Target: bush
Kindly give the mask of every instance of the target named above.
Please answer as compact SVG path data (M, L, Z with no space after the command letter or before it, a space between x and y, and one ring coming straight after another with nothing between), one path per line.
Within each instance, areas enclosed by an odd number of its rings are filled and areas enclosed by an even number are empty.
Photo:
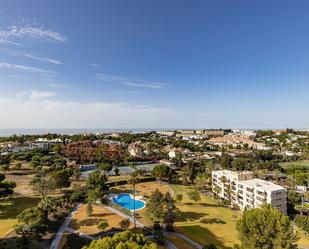
M304 215L296 215L295 219L294 220L295 224L299 227L302 228L307 234L309 231L309 217Z

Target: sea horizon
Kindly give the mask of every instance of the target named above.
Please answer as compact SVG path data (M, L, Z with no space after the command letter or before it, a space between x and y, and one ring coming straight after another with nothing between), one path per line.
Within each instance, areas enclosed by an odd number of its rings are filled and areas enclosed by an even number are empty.
M137 133L154 131L175 130L214 130L218 129L227 130L225 129L237 130L283 130L288 128L280 128L0 128L0 137L6 137L16 135L18 136L23 135L42 135L50 133L53 134L68 135L72 135L90 133L94 134L97 133L125 132ZM298 130L308 130L308 128L291 128Z

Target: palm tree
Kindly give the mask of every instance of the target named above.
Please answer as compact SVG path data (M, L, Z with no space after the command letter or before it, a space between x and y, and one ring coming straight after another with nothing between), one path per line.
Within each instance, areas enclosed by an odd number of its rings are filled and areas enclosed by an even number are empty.
M274 171L274 175L277 183L278 183L280 175L280 170L279 169L275 169Z
M132 186L133 194L133 216L134 224L134 228L136 228L135 210L135 188L138 181L138 171L133 171L135 172L132 172L128 180L128 184Z

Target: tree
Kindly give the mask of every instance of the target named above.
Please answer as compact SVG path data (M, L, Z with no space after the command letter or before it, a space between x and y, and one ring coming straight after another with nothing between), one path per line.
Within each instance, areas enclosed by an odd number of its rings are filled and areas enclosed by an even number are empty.
M16 187L16 183L13 181L9 181L4 179L6 178L4 174L0 173L0 198L8 196L13 194L13 189Z
M199 191L196 189L193 190L188 192L188 198L196 203L200 201L201 201L201 199Z
M241 242L241 248L248 249L254 249L258 248L263 249L292 249L297 248L296 241L298 240L298 236L295 232L292 224L288 217L270 205L264 205L260 208L252 209L248 211L245 211L241 219L238 220L236 227L239 233L239 238Z
M14 227L14 230L18 233L35 234L39 234L44 233L47 229L47 225L44 221L42 214L38 208L36 207L32 207L34 208L29 208L22 211L17 217L18 221L18 225Z
M128 180L128 184L132 186L133 196L133 201L134 199L133 204L134 204L133 211L134 228L136 228L136 216L135 197L136 191L135 189L136 185L138 182L138 171L133 171L135 172L132 172Z
M0 165L10 165L11 160L9 155L7 154L8 155L4 155L0 156Z
M70 187L70 182L71 184L70 178L72 175L72 171L69 169L60 169L62 170L57 170L52 172L50 175L50 181L54 184L55 188L59 188L61 192L62 190L62 188L69 187Z
M163 216L164 202L164 200L165 202L163 193L156 189L151 195L149 200L148 207L149 212L153 214L155 217L162 218Z
M183 195L181 194L176 194L176 201L178 202L182 202L183 198Z
M103 192L103 191L108 189L106 183L107 179L106 175L100 172L96 171L92 173L87 180L86 187L89 189L99 189L99 191Z
M47 224L48 222L48 215L57 209L57 202L55 198L49 196L45 196L47 197L42 198L37 207L40 212L41 212L44 223Z
M119 168L117 166L114 170L115 175L118 176L119 174Z
M73 170L73 174L72 175L77 182L79 180L81 176L81 172L79 168L78 167L74 167Z
M88 217L92 216L93 210L92 203L91 202L87 202L86 209L86 210Z
M165 205L163 217L163 223L165 224L166 228L166 230L173 230L173 225L176 219L177 214L176 213L177 209L175 205L175 203L169 192L167 192L164 197Z
M55 144L52 149L54 153L55 152L56 154L60 154L62 149L62 148L61 144Z
M154 243L147 240L144 236L145 235L133 233L129 231L125 231L123 232L115 234L113 237L107 237L97 240L92 241L89 246L86 246L82 248L85 249L102 249L100 248L109 249L125 249L129 248L140 249L157 249L157 245Z
M169 167L165 165L161 164L159 165L158 165L153 168L152 175L157 178L157 179L159 182L164 178L168 177L169 171Z
M54 184L46 177L42 176L34 176L34 177L30 183L30 184L32 187L33 191L37 192L42 195L43 198L49 193L53 191L55 188Z
M217 185L215 185L215 187L213 189L214 198L218 199L218 203L220 201L220 197L219 194L220 194L222 190L221 187L220 187Z
M294 220L295 224L299 227L303 229L306 233L308 236L309 230L309 217L306 215L296 215L295 219Z
M127 230L130 226L130 220L128 219L124 219L119 222L119 226L120 226L122 230Z
M99 168L105 172L106 173L107 173L112 170L112 165L109 163L106 162L104 163L99 164Z
M201 191L203 191L210 190L211 188L212 183L211 179L211 175L207 173L199 173L196 178L195 180L195 184L196 188L197 188Z
M189 183L193 183L196 177L197 172L196 168L196 164L193 162L191 161L183 167L182 178L182 179L185 184Z
M104 221L100 221L97 226L97 228L103 232L106 228L108 228L109 225L108 222Z
M222 167L226 169L230 169L232 166L233 157L228 154L223 153L220 158L220 163Z
M280 173L281 173L279 169L275 169L274 172L275 179L278 184Z
M32 157L31 164L33 168L35 168L41 165L41 156L37 155L36 155Z

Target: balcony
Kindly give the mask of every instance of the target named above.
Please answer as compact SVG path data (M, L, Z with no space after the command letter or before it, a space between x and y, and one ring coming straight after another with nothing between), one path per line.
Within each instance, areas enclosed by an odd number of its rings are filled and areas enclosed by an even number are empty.
M252 189L247 187L246 190L248 192L253 193L255 191Z
M261 196L265 198L267 197L267 193L265 192L260 191L256 191L257 195Z
M254 194L252 193L248 193L247 191L246 195L247 197L252 198L253 198Z
M260 202L265 203L266 202L266 198L264 197L257 196L256 199Z

